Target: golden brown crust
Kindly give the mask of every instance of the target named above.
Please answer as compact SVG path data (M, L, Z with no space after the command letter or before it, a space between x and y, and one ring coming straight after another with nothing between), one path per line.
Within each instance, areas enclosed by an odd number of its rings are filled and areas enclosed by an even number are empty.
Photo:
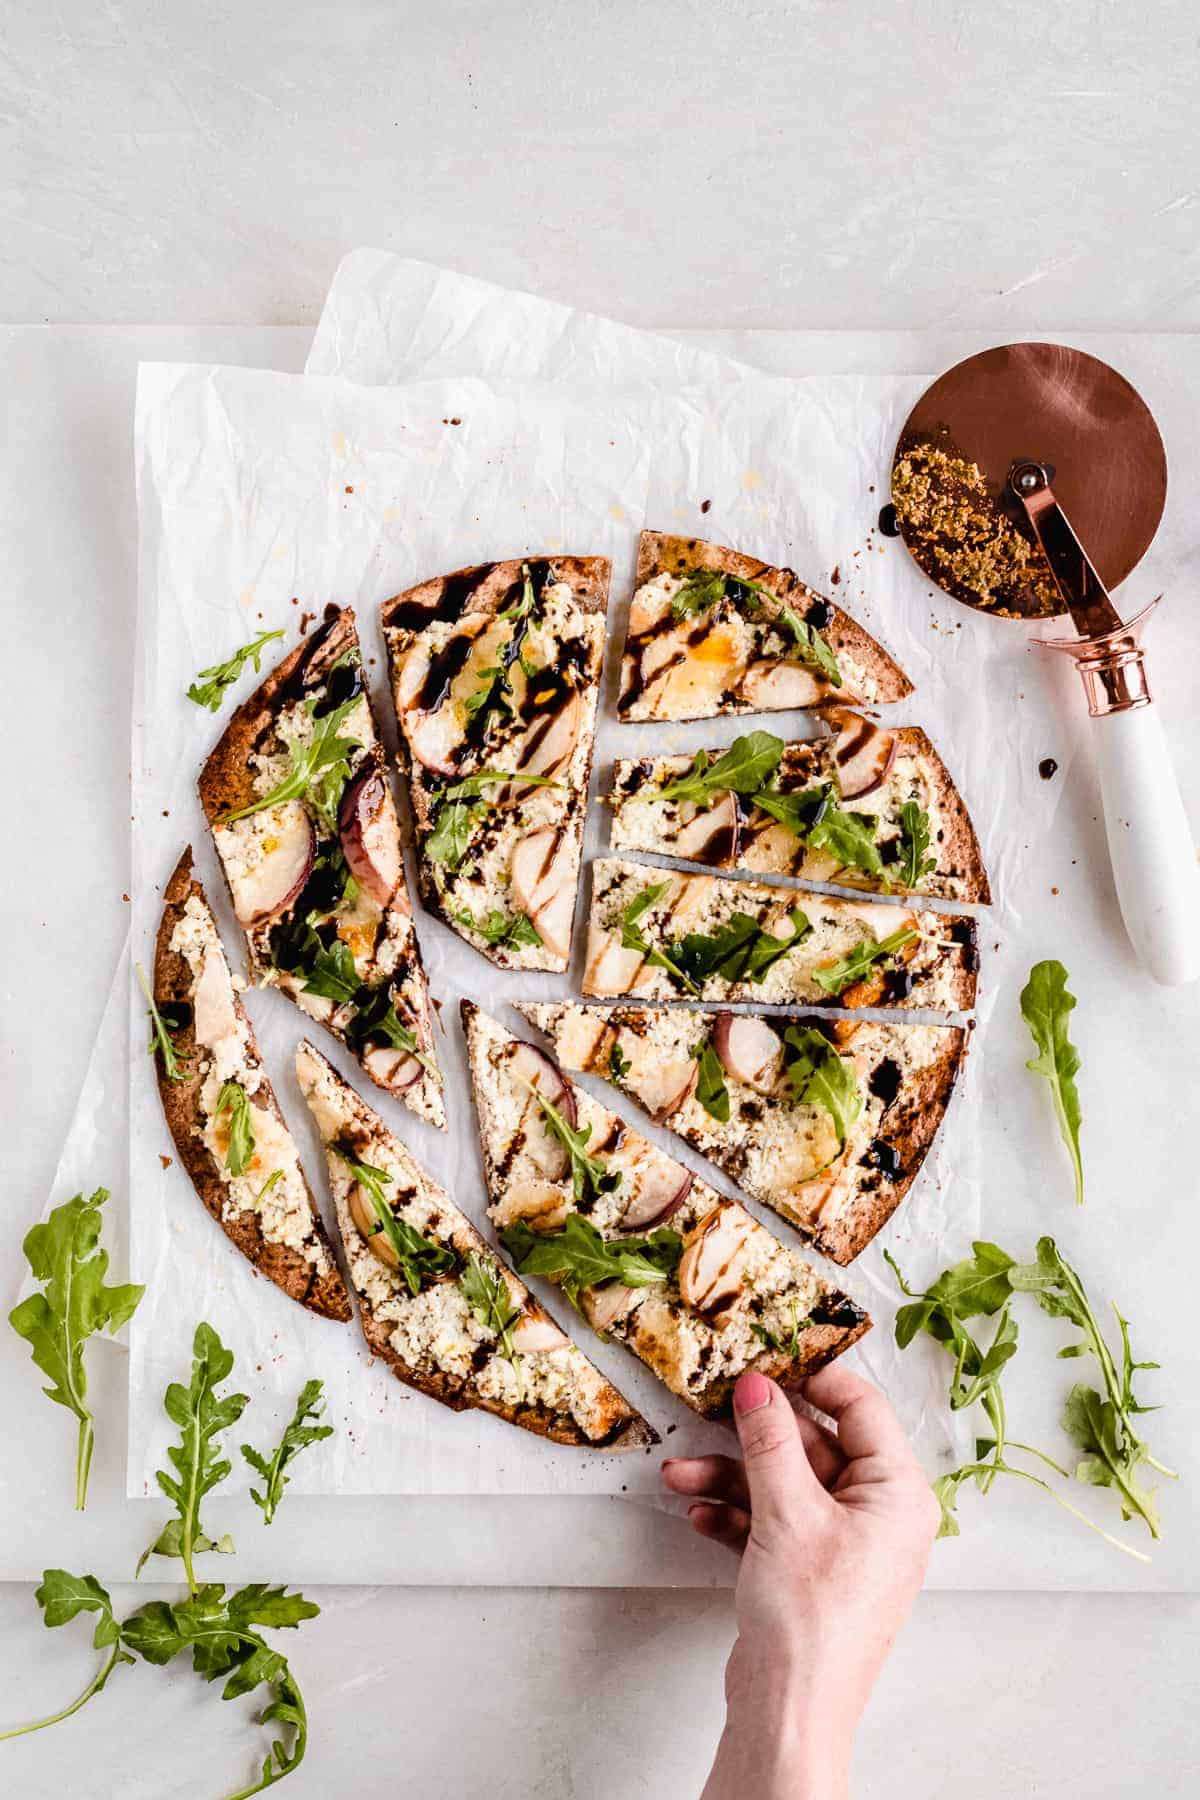
M830 623L821 632L838 656L843 653L870 671L878 686L872 703L891 704L914 692L913 683L886 649L851 616L788 569L779 568L729 548L699 539L646 530L640 534L635 585L640 588L660 573L680 574L699 568L716 570L743 581L761 581L784 602L806 607L819 600L829 609ZM831 689L827 699L832 703L839 701L838 691Z
M897 740L927 763L933 776L944 835L937 847L938 871L920 886L923 893L984 904L992 901L990 884L977 835L969 812L949 771L925 731L917 726L897 730Z
M211 1154L195 1130L199 1120L199 1096L203 1079L190 1010L187 1024L172 1035L191 1072L185 1081L172 1082L163 1072L160 1056L155 1058L158 1086L166 1120L179 1156L205 1208L227 1236L256 1269L292 1299L321 1316L347 1322L351 1315L349 1296L337 1266L330 1241L306 1181L314 1233L328 1256L324 1275L300 1253L287 1246L270 1243L263 1236L258 1214L247 1211L224 1217L225 1187ZM193 979L186 958L169 947L189 897L195 895L207 907L202 887L192 874L192 851L185 849L168 883L156 945L153 986L156 1006L192 1005ZM254 1096L285 1124L269 1081ZM235 1011L247 1027L250 1054L260 1063L256 1040L239 998L234 998Z
M873 1187L862 1189L828 1225L817 1224L811 1235L813 1244L840 1266L846 1266L861 1253L900 1205L915 1180L939 1130L967 1054L968 1033L959 1027L945 1027L943 1048L924 1068L906 1076L887 1114L887 1140L898 1156L900 1168L895 1180L880 1179Z

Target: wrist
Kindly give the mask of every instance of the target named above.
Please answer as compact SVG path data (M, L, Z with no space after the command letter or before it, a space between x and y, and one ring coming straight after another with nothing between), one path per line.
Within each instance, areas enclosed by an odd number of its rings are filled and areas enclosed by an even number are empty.
M844 1718L838 1705L818 1702L810 1687L792 1680L778 1666L750 1683L743 1692L730 1694L725 1725L704 1800L744 1800L748 1792L758 1800L843 1800L848 1791L854 1720Z

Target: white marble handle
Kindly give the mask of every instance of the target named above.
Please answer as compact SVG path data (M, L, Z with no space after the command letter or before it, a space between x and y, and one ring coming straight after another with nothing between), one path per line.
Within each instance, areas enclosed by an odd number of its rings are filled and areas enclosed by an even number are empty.
M1200 973L1200 867L1156 706L1149 705L1096 718L1094 726L1105 821L1118 899L1128 934L1138 957L1157 982L1168 986L1194 981Z

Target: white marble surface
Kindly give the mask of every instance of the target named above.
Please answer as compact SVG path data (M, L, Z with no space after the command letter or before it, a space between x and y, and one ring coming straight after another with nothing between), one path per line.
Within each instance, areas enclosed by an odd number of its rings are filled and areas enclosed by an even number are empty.
M1196 230L1195 11L1176 0L1141 9L1072 0L1031 17L930 3L752 4L460 4L433 10L354 0L339 9L271 0L257 7L16 2L7 8L0 66L5 234L0 316L13 321L312 323L338 257L356 242L380 243L644 323L741 327L979 326L1006 337L1041 328L1186 329L1200 324ZM584 1800L696 1794L715 1731L732 1608L725 1594L327 1589L297 1657L316 1719L312 1759L289 1793L327 1795L352 1771L357 1793ZM1200 1732L1194 1698L1200 1601L1166 1596L926 1595L891 1662L860 1738L857 1792L891 1796L1192 1795L1200 1782ZM126 860L120 792L129 697L119 672L94 680L109 634L127 631L133 580L90 589L86 569L110 568L128 531L113 514L128 483L101 419L93 433L99 479L63 488L63 528L81 535L78 592L27 591L42 546L26 543L6 582L12 740L36 743L58 691L90 698L55 724L43 769L52 784L68 736L84 771L65 802L77 880L49 887L32 856L5 885L4 938L32 948L5 971L3 1045L7 1209L24 1221L51 1173L120 937ZM214 1796L247 1776L249 1740L212 1732L214 1699L189 1676L135 1672L59 1733L0 1747L0 1787L23 1800ZM0 1684L7 1723L60 1700L91 1667L82 1629L67 1646L41 1632L28 1586L0 1588ZM70 1025L38 1014L35 967L68 934L78 957ZM6 783L6 842L48 811ZM469 1734L438 1717L446 1682L476 1696ZM8 415L8 450L19 461L22 434L54 434L54 417Z

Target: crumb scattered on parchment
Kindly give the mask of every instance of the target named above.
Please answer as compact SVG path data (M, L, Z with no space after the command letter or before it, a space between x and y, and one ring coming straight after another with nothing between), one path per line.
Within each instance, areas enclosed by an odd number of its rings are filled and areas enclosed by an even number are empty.
M317 616L315 612L306 611L302 613L299 623L299 631L302 636L306 634L309 626Z
M159 1158L161 1166L164 1171L168 1169L172 1166L172 1158L160 1153Z
M711 499L706 499L700 503L700 510L703 514L707 514L711 508L712 503Z
M907 547L932 579L957 598L1005 617L1046 617L1062 611L1062 600L1040 546L1024 534L990 491L980 467L952 450L930 442L915 442L899 454L892 474L892 499Z

